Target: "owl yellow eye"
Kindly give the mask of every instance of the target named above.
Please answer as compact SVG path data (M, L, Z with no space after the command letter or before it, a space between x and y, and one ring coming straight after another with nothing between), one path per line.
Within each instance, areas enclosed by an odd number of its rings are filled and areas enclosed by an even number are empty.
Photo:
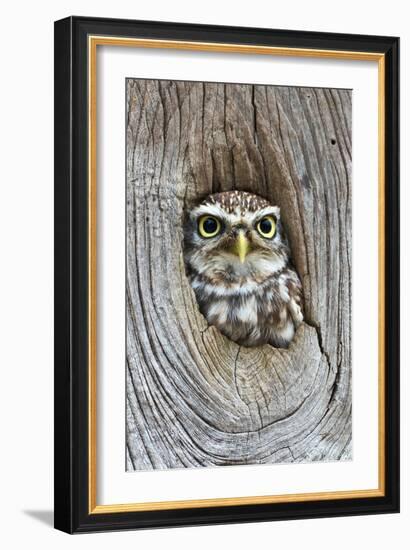
M213 216L205 215L200 218L198 224L198 230L200 235L205 238L210 238L216 236L221 230L221 224L219 220Z
M256 226L259 233L262 237L270 239L274 237L276 230L276 224L275 220L273 216L266 216L262 218L262 219L258 221L257 226Z

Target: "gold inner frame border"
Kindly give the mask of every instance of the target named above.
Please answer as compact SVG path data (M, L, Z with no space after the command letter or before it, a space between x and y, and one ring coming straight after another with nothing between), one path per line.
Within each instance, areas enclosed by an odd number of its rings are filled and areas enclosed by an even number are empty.
M385 234L384 230L385 224L385 55L381 53L248 45L225 43L214 43L172 40L146 39L89 35L88 40L88 197L89 204L88 231L88 311L88 340L89 344L88 363L88 380L89 384L88 401L88 514L97 514L196 508L234 506L260 504L381 497L385 495ZM96 204L97 182L97 131L96 122L97 74L97 46L116 46L140 48L171 49L228 53L254 54L293 57L328 58L342 60L374 61L378 63L378 241L378 296L379 300L378 339L378 489L272 495L198 499L99 505L97 501L97 390L97 353L96 334L97 312L96 296L97 236L96 227L97 219Z

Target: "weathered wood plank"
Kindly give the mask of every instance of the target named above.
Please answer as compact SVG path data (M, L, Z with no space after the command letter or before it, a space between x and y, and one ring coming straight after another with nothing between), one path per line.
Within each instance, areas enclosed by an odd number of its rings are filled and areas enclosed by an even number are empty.
M351 91L340 90L140 80L128 80L127 179L127 470L215 465L349 459L351 455ZM195 297L185 276L182 243L182 220L185 209L209 193L236 188L260 194L281 207L281 214L291 245L293 259L304 287L305 319L288 351L265 346L252 349L237 346L207 324L197 308Z

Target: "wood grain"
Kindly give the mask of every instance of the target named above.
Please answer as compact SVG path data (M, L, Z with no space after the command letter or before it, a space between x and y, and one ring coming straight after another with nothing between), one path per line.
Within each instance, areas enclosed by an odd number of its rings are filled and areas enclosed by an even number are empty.
M261 463L349 460L351 455L351 91L343 90L163 81L129 79L127 83L127 469L132 470ZM292 256L304 288L305 319L288 351L266 346L250 349L236 345L209 326L198 310L196 300L185 275L182 244L182 220L185 209L210 193L238 188L260 194L281 207L281 215L290 240Z

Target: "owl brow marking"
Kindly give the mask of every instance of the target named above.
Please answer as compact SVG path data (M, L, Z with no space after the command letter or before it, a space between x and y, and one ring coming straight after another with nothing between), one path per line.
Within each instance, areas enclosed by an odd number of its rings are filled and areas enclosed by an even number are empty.
M193 210L191 214L191 218L195 219L203 215L210 215L214 216L223 221L228 221L227 213L218 205L205 204L201 204L201 205Z
M279 218L280 211L279 207L275 206L268 206L259 211L258 211L257 215L256 220L259 220L266 216L271 215L273 215L276 222Z

